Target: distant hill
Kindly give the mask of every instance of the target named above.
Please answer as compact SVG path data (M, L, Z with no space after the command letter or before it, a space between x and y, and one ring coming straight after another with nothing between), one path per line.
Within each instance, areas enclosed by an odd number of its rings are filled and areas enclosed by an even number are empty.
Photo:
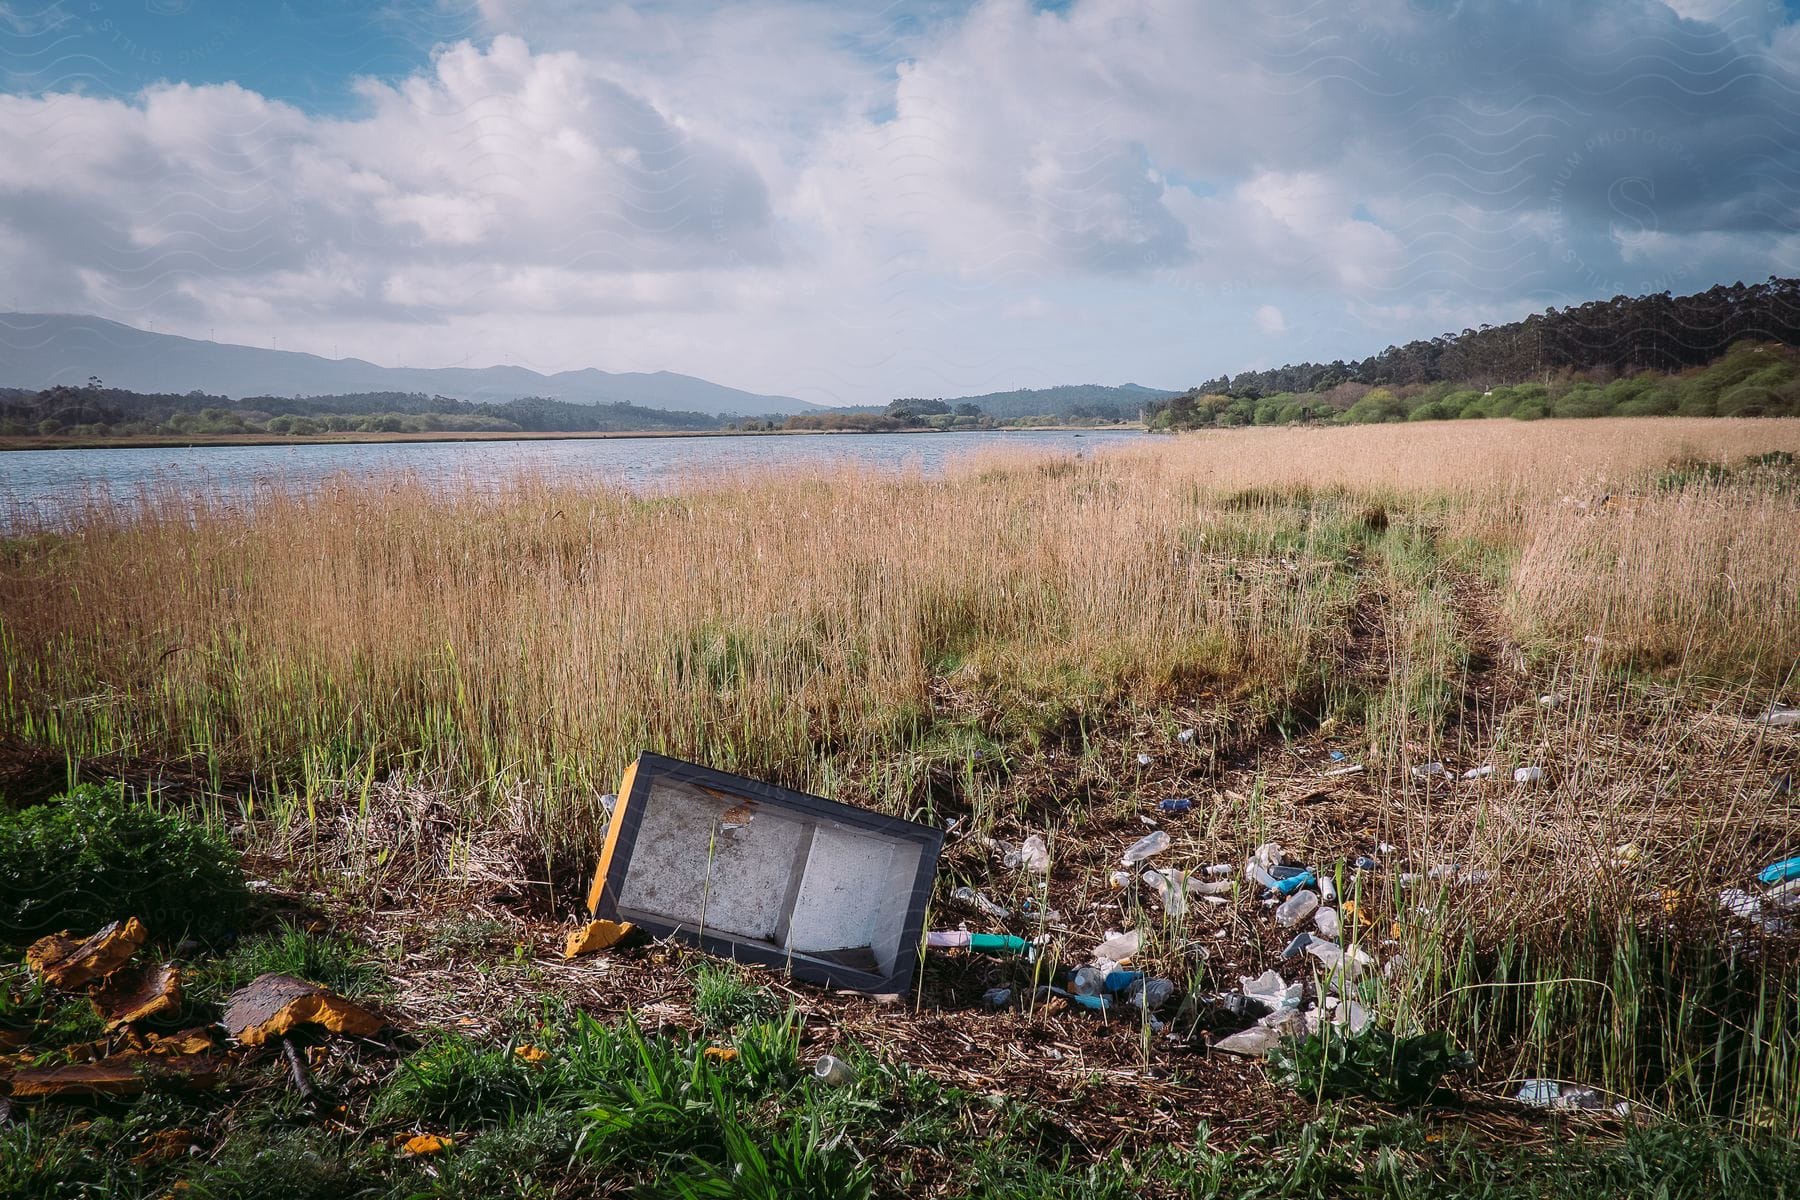
M291 398L266 396L237 399L198 392L146 394L111 387L58 385L38 392L0 387L0 436L149 437L268 435L306 437L328 434L705 431L719 429L723 421L716 415L614 403L586 404L534 397L478 404L442 396L390 392Z
M180 394L196 391L237 399L262 396L294 397L372 393L416 393L478 403L501 403L526 396L582 404L624 404L713 415L760 415L814 411L818 407L791 397L755 394L675 373L610 373L592 368L546 375L520 367L450 368L390 368L355 359L328 359L312 354L233 345L149 332L93 316L13 313L0 315L0 386L36 391L62 385L79 387L95 376L111 387L147 394Z
M1635 297L1625 296L1531 314L1521 320L1392 346L1360 361L1308 362L1214 378L1193 389L1193 393L1253 400L1278 394L1323 393L1344 384L1403 388L1451 381L1480 389L1532 381L1548 384L1560 374L1598 370L1624 374L1646 371L1670 372L1710 364L1741 340L1800 345L1800 279L1772 277L1766 283L1722 285L1679 298L1665 292Z
M1143 409L1155 402L1180 394L1174 391L1153 389L1130 383L1116 386L1092 384L1058 386L1040 389L1021 389L970 396L898 399L883 408L879 406L832 410L849 413L892 412L898 407L974 405L986 416L1001 420L1043 416L1065 419L1136 420Z

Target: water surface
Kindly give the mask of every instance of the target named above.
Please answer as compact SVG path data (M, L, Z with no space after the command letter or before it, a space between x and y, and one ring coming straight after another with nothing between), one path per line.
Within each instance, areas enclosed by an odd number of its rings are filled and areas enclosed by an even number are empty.
M428 482L491 488L523 475L624 488L639 493L669 490L691 479L749 469L772 469L816 473L844 466L940 473L950 459L997 446L1051 453L1092 452L1147 436L1131 430L1035 430L907 434L778 436L734 435L700 437L305 444L12 451L0 454L0 509L13 523L52 521L88 503L128 500L149 489L246 501L267 490L302 492L338 475L409 474Z

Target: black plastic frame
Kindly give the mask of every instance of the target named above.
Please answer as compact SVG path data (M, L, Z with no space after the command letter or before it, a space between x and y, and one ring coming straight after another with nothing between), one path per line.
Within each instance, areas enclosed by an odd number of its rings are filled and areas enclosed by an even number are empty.
M620 826L608 834L609 851L602 864L606 872L593 912L596 917L629 921L659 936L673 936L721 957L789 970L795 978L873 994L896 993L908 988L918 964L925 917L944 837L942 830L645 751L636 760L628 792L619 799L614 818ZM831 820L886 837L915 842L921 851L893 971L885 975L774 950L756 942L696 929L650 912L620 907L619 895L643 819L645 801L658 779L687 782L816 819Z

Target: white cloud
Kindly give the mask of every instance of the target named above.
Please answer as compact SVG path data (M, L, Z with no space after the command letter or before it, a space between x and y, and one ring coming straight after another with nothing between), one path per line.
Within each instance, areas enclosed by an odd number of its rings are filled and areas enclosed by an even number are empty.
M1359 356L1469 312L1498 320L1541 305L1675 278L1674 289L1793 268L1800 194L1793 112L1800 34L1759 2L1618 0L1575 6L1364 0L1356 6L1250 6L1207 0L1080 0L1058 13L1018 0L854 6L799 0L662 0L594 6L567 0L482 0L483 38L442 47L417 76L361 84L359 111L314 115L237 85L162 84L124 100L77 94L1 95L0 307L88 309L188 332L346 352L390 362L515 361L548 368L683 369L745 387L847 401L1096 378L1178 385L1247 364L1227 330L1248 311L1274 359Z

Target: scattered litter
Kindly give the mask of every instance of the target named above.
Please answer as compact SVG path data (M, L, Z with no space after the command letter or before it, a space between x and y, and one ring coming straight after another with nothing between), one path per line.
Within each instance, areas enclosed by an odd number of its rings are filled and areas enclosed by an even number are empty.
M1800 725L1800 708L1792 707L1775 703L1758 719L1761 723L1781 727Z
M1041 836L1034 834L1027 837L1016 852L1006 854L1005 865L1010 868L1022 867L1035 873L1044 874L1050 870L1050 860L1046 843Z
M1240 990L1245 999L1255 1002L1272 1011L1298 1008L1304 988L1299 982L1288 984L1272 969L1257 977L1240 977Z
M1133 867L1143 862L1169 848L1171 840L1166 831L1158 830L1134 842L1125 852L1122 860L1125 867Z
M1461 778L1466 781L1480 780L1490 778L1495 772L1495 768L1491 765L1484 765L1468 769L1463 772Z
M1149 754L1140 752L1136 756L1136 762L1139 767L1148 767L1153 762L1152 758Z
M107 925L86 939L77 941L67 930L38 939L26 950L26 960L31 969L42 975L49 985L64 990L76 990L107 976L124 965L148 939L148 931L136 916Z
M943 830L644 751L627 767L586 900L590 917L632 923L653 938L670 938L737 961L789 972L796 979L872 994L905 992L917 965L918 939L945 835Z
M1800 878L1800 857L1794 857L1770 865L1758 874L1758 880L1766 885L1774 885Z
M1411 767L1411 773L1414 778L1422 779L1443 777L1449 773L1443 762L1432 762Z
M934 949L966 949L974 951L1008 953L1029 956L1035 955L1037 943L1016 936L976 933L958 930L945 931L932 931L925 934L926 947Z
M1314 915L1315 926L1323 937L1334 941L1339 938L1342 928L1340 915L1335 909L1320 907Z
M1597 1111L1606 1108L1604 1097L1594 1088L1576 1085L1566 1085L1554 1080L1533 1079L1526 1081L1514 1097L1519 1102L1530 1106L1549 1109Z
M1314 939L1311 933L1303 931L1295 935L1281 953L1282 960L1291 960L1299 958L1306 948Z
M1318 877L1318 888L1322 903L1329 905L1335 903L1338 897L1337 888L1332 875L1326 874Z
M1372 871L1376 869L1378 865L1375 859L1366 855L1359 855L1354 859L1353 864L1354 868L1359 871Z
M1188 813L1192 808L1194 801L1190 798L1172 798L1162 800L1158 807L1162 812L1172 814L1181 814Z
M1315 939L1304 951L1315 958L1332 974L1341 973L1344 979L1351 980L1360 975L1365 968L1374 965L1375 960L1357 946L1346 949L1334 943Z
M739 1056L739 1051L733 1047L710 1045L703 1050L703 1057L710 1061L725 1063L736 1061Z
M1613 864L1616 869L1629 869L1635 866L1641 857L1641 850L1635 842L1625 842L1614 848Z
M1537 697L1537 702L1540 707L1549 708L1555 707L1559 702L1558 696L1552 694L1544 694Z
M813 1077L816 1082L828 1087L843 1087L853 1085L858 1077L853 1067L847 1062L833 1055L827 1054L819 1058L813 1067Z
M1301 889L1277 907L1275 915L1277 923L1284 927L1292 927L1307 919L1319 906L1319 899L1316 893Z
M604 794L599 798L599 802L605 811L610 814L614 811L617 804L618 798L616 794Z
M548 1052L539 1047L527 1044L514 1046L514 1054L518 1059L531 1065L540 1065L549 1058Z
M568 934L564 950L564 958L568 959L605 950L617 944L632 933L635 927L632 923L607 920L590 921Z
M1279 1043L1284 1034L1280 1029L1258 1023L1244 1030L1214 1042L1213 1049L1246 1057L1266 1057Z
M1520 784L1536 784L1542 782L1544 778L1544 769L1537 766L1518 767L1513 773L1514 782Z
M1196 730L1193 728L1187 728L1180 731L1177 735L1178 741L1183 744L1191 744L1194 740L1196 736Z
M1731 915L1747 920L1753 920L1761 914L1762 903L1759 898L1740 889L1730 888L1720 892L1720 905Z
M952 898L969 905L986 915L1002 921L1010 918L1011 910L991 900L979 891L963 885L953 891Z
M379 1015L314 983L284 974L262 974L232 996L221 1024L243 1045L256 1046L281 1037L303 1026L314 1026L335 1033L361 1037L373 1036L385 1023Z
M1355 763L1327 770L1323 773L1323 777L1328 778L1342 777L1359 773L1365 769L1363 764Z
M428 1134L421 1134L407 1137L402 1144L401 1149L406 1156L423 1157L437 1154L454 1145L454 1139L446 1135Z
M1211 877L1218 878L1229 876L1232 872L1232 867L1226 863L1216 863L1205 867L1205 874Z
M1132 930L1127 932L1110 934L1096 949L1095 955L1097 959L1118 963L1125 963L1139 952L1141 944L1140 931Z
M1114 871L1108 877L1108 885L1114 890L1122 890L1130 886L1134 878L1129 871Z
M1377 850L1382 854L1390 854L1395 852L1398 848L1395 844L1382 842L1377 844Z
M1175 993L1176 986L1172 980L1160 977L1146 978L1141 977L1126 988L1125 997L1128 1002L1147 1012L1154 1012L1165 1006Z
M1317 883L1317 877L1311 870L1301 869L1290 874L1284 874L1280 867L1270 873L1276 878L1276 882L1270 890L1280 896L1290 896Z
M1328 752L1330 760L1334 762L1340 762L1344 760L1345 756L1344 751L1334 749Z

